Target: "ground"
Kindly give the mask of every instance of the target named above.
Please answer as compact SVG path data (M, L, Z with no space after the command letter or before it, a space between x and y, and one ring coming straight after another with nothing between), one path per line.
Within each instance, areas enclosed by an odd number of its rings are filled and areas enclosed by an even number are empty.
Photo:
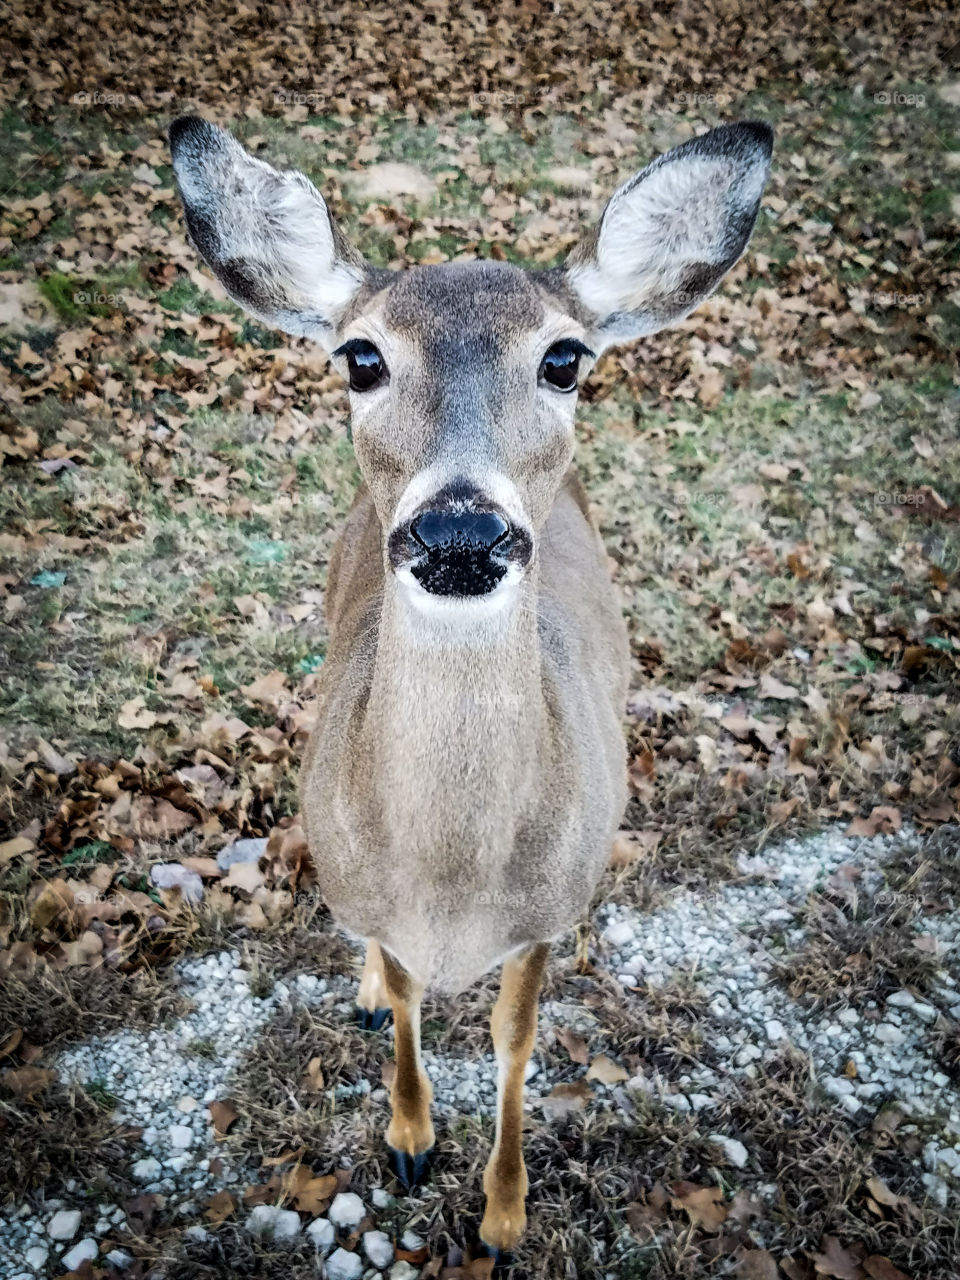
M331 6L44 6L25 0L5 18L0 155L0 514L0 1175L9 1244L0 1275L61 1275L75 1242L92 1238L99 1258L78 1273L138 1276L319 1275L315 1237L300 1232L340 1193L361 1195L365 1214L424 1278L487 1275L472 1255L491 1126L490 982L425 1011L424 1043L441 1105L434 1182L414 1198L398 1194L381 1147L390 1031L364 1035L349 1023L359 953L330 923L298 828L295 780L326 640L321 603L328 553L357 481L342 385L316 349L247 321L225 298L185 241L164 135L171 117L195 109L231 127L254 152L309 172L368 259L390 267L479 255L539 265L561 261L616 184L660 151L719 121L756 115L776 126L774 169L750 251L716 296L678 328L603 358L581 396L577 453L631 628L631 802L593 911L551 960L529 1098L530 1230L513 1269L517 1277L960 1277L958 1238L960 775L960 434L956 349L960 331L960 51L946 7L681 5ZM27 1252L55 1212L83 1209L74 1236L33 1270ZM279 1203L300 1215L292 1243L250 1235L252 1209ZM345 1218L337 1243L352 1253L359 1237Z

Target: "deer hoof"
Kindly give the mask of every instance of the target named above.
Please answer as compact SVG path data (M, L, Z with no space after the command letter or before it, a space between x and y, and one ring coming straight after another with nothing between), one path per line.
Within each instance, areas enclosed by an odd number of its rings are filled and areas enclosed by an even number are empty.
M480 1239L480 1257L494 1258L493 1277L504 1277L514 1261L514 1256L512 1252L488 1245Z
M433 1148L421 1153L412 1155L389 1146L390 1158L390 1167L405 1189L412 1190L428 1180L430 1162Z
M387 1006L370 1010L357 1005L356 1012L356 1020L360 1029L366 1031L378 1031L383 1027L391 1013L391 1007Z

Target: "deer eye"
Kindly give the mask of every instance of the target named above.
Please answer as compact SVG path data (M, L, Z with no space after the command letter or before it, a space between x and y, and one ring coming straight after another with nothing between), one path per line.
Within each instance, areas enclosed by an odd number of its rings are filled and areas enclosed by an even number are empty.
M553 344L544 355L539 372L540 379L556 389L565 392L573 391L577 387L578 381L579 363L581 356L594 354L584 344L575 339L565 339Z
M349 385L351 390L359 392L371 390L382 382L387 376L386 366L380 353L374 345L368 341L359 338L349 340L334 352L334 356L344 356L348 362Z

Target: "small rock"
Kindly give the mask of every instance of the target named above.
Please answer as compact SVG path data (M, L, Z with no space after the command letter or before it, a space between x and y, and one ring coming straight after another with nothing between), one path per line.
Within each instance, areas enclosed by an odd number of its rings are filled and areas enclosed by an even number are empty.
M724 1135L714 1134L708 1139L721 1147L727 1160L736 1167L741 1169L745 1167L748 1159L748 1152L743 1143L738 1140Z
M924 1173L921 1180L934 1201L942 1208L946 1208L949 1194L949 1189L945 1181L933 1173Z
M106 1255L106 1260L112 1264L116 1269L123 1270L130 1266L133 1260L131 1255L122 1250L110 1250Z
M401 1237L401 1246L405 1251L414 1252L424 1247L425 1242L422 1237L412 1230L407 1229Z
M185 1237L196 1242L202 1243L209 1238L209 1233L206 1228L199 1224L195 1224L186 1228L184 1232Z
M382 1188L374 1188L371 1194L372 1203L376 1208L383 1209L389 1208L394 1202L394 1197L387 1192Z
M634 940L634 931L631 925L625 921L613 920L604 928L602 936L616 948L623 947Z
M420 1271L405 1260L396 1262L391 1269L389 1273L389 1280L417 1280Z
M259 1205L252 1209L246 1221L246 1229L251 1235L268 1236L276 1240L291 1240L300 1233L300 1217L295 1211L283 1209L275 1205Z
M786 1039L787 1034L782 1022L776 1019L772 1019L765 1022L765 1031L768 1039L772 1044Z
M35 1271L40 1271L45 1267L49 1255L49 1251L46 1246L38 1245L27 1250L24 1256L24 1260L31 1269Z
M71 1240L79 1229L82 1215L80 1210L58 1210L49 1221L47 1225L47 1233L53 1240ZM157 1168L159 1173L159 1164Z
M161 1175L162 1170L159 1161L152 1157L139 1160L132 1166L132 1174L138 1181L147 1182L153 1181Z
M351 1193L339 1193L334 1199L328 1210L328 1217L335 1226L341 1228L357 1226L362 1220L366 1212L364 1204L358 1195Z
M392 1243L385 1232L378 1230L364 1232L362 1239L363 1248L368 1258L373 1265L381 1270L387 1267L393 1261L394 1253Z
M306 1233L318 1251L324 1254L332 1247L335 1241L335 1230L333 1225L326 1217L320 1217L313 1220L306 1228Z
M328 1280L360 1280L364 1269L362 1260L358 1254L346 1251L342 1248L337 1248L326 1261L325 1268L325 1275Z
M238 840L221 850L217 856L217 864L221 871L227 871L234 863L249 862L257 862L266 850L267 842L266 838Z
M875 1038L885 1044L898 1045L902 1043L905 1037L903 1031L899 1028L888 1022L884 1022L877 1025L874 1031Z
M192 1131L189 1127L182 1125L171 1125L168 1131L169 1140L172 1146L180 1150L184 1150L193 1146L194 1136Z
M179 888L184 901L193 904L201 903L205 895L202 880L198 873L177 863L155 864L151 869L150 878L152 883L162 889Z
M99 1252L97 1241L90 1236L82 1240L64 1255L61 1260L61 1264L68 1272L77 1270L86 1261L95 1259Z
M176 1105L178 1110L184 1113L189 1113L193 1112L198 1108L199 1104L196 1099L189 1095L185 1095L179 1099Z

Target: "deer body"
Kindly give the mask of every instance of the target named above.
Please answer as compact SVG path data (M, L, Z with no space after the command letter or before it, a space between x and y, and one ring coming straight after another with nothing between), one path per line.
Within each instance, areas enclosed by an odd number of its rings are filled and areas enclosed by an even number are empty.
M192 240L233 297L266 323L321 341L349 380L354 446L364 482L330 561L326 600L329 646L318 697L318 719L302 765L302 816L323 893L338 921L368 941L358 996L362 1024L377 1029L388 1005L394 1017L396 1068L387 1138L397 1174L409 1186L421 1176L434 1141L430 1084L420 1062L419 1003L428 986L453 994L502 962L501 989L490 1019L499 1072L496 1140L484 1176L486 1207L480 1238L494 1254L512 1248L524 1229L527 1182L521 1150L524 1069L532 1049L547 945L585 910L605 865L625 801L624 745L619 725L629 670L626 634L601 544L572 464L577 383L601 350L679 321L710 293L743 252L756 216L771 151L770 129L756 122L721 127L662 156L617 189L596 227L557 270L529 273L507 263L457 262L394 273L370 268L339 232L321 196L303 174L273 170L202 119L184 118L170 129L174 165Z
M319 717L303 762L301 790L305 827L327 901L337 919L360 936L377 938L419 982L455 994L523 945L556 937L583 913L608 857L610 842L625 805L625 751L621 725L628 657L626 632L597 534L582 506L580 483L572 473L561 489L546 524L538 581L530 580L508 623L460 636L420 625L381 571L383 536L370 496L361 492L331 562L326 615L331 638L321 684Z

